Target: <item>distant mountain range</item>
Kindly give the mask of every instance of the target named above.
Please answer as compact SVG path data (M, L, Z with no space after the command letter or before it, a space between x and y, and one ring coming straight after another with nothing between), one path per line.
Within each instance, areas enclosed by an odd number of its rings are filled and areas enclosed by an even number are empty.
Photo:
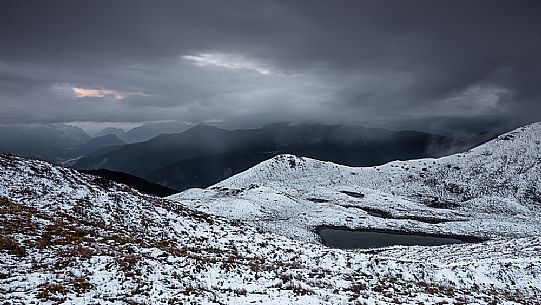
M0 126L0 152L9 153L31 158L44 160L55 163L71 166L77 158L97 151L104 152L109 148L119 145L147 141L161 134L178 133L187 130L191 125L185 122L177 121L149 123L127 130L111 127L106 128L91 136L84 130L78 127L66 124L45 124L29 126L18 125L14 126Z
M157 122L144 124L141 126L135 127L126 131L119 128L108 127L98 132L95 137L106 135L114 135L126 143L134 143L147 141L159 135L163 134L180 133L194 126L190 124L182 121L170 121L168 122Z
M184 122L149 123L126 131L118 128L107 128L91 137L81 128L63 124L0 127L0 152L43 160L79 169L102 169L129 174L178 191L194 187L207 187L279 154L293 154L353 166L369 166L378 165L391 161L435 157L462 151L493 138L498 132L478 132L462 133L456 136L431 134L415 131L392 131L383 129L354 126L304 124L272 124L261 128L228 130L201 124L187 129L190 125ZM112 179L120 176L113 174Z
M93 139L82 129L74 126L62 124L55 124L51 125L42 125L29 127L21 126L8 126L0 127L0 152L15 154L36 159L41 159L56 163L62 162L66 160L90 153L96 150L107 146L125 144L125 143L112 135L101 136Z
M414 131L394 131L356 126L293 124L274 124L256 129L227 130L201 124L180 133L160 135L148 141L120 146L104 151L97 151L79 159L73 166L79 169L105 169L128 173L177 190L182 190L192 187L206 187L253 166L258 163L279 154L288 153L351 166L369 166L378 165L394 160L404 160L440 156L465 150L493 138L494 134L486 132L476 133L466 138L462 139Z

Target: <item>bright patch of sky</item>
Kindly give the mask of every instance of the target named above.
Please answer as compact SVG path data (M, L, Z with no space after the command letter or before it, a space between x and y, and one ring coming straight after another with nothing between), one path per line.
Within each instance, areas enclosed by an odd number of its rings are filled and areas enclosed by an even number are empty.
M76 94L77 97L94 97L101 98L110 96L118 100L122 100L128 97L133 95L146 96L151 96L151 95L139 92L126 92L117 90L107 89L95 89L89 88L71 87L72 91Z
M218 53L202 53L195 55L186 55L182 56L183 59L191 62L199 66L213 66L225 68L230 69L239 69L252 70L258 73L263 75L267 75L272 73L271 69L262 64L256 62L243 56L237 55Z

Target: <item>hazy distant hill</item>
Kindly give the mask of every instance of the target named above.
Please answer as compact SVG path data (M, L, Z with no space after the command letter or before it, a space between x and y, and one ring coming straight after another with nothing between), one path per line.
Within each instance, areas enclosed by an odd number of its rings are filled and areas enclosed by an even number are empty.
M124 138L126 131L120 128L108 127L103 129L94 135L94 139L95 138L107 135L114 135L119 138L119 139Z
M63 160L68 159L73 157L73 148L84 144L90 140L90 136L83 130L74 126L59 124L53 125L43 125L27 127L25 126L8 126L0 127L0 151L2 152L15 154L27 157L41 159L53 162L57 162Z
M91 139L87 142L79 146L73 148L74 154L75 155L79 156L88 154L101 149L105 147L117 146L126 144L127 143L121 140L116 136L112 134L108 134L103 136L97 137Z
M121 140L127 143L134 143L147 141L159 135L164 134L180 133L193 126L191 124L181 121L170 121L168 122L159 122L147 123L137 127L132 128L126 131L124 129L112 127L108 127L103 129L94 135L94 137L99 137L105 135L115 135Z
M360 166L378 165L393 160L402 160L442 155L463 150L485 141L487 136L480 136L469 142L459 141L449 137L413 131L393 131L355 126L323 125L307 125L273 124L257 129L226 130L201 124L181 133L161 135L149 141L127 145L102 153L95 153L80 159L74 167L84 169L96 169L101 168L129 173L178 190L182 190L188 187L203 187L208 186L278 154L287 153L335 162L343 165Z
M81 156L89 154L95 151L99 151L103 148L126 144L116 136L112 134L91 138L84 130L74 126L61 124L52 124L54 125L22 126L8 126L0 127L0 152L8 153L36 159L40 159L62 164L69 165L71 160Z

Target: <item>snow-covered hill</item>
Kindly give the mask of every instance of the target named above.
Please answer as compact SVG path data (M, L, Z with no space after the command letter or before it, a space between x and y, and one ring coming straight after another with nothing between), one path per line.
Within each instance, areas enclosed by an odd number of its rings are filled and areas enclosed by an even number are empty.
M280 155L207 189L192 189L169 197L200 210L232 219L249 221L275 232L309 241L318 240L313 231L319 225L328 225L442 234L477 236L484 238L507 236L512 237L538 235L541 230L541 123L535 123L500 136L496 139L466 152L441 158L391 162L382 166L363 168L355 168L289 155Z
M393 303L416 304L454 303L459 304L536 304L541 296L541 237L524 235L520 238L500 238L477 244L461 244L433 247L393 247L376 251L348 251L328 248L314 243L300 241L260 230L249 222L238 222L194 210L180 202L147 196L122 185L43 162L0 154L0 304L44 303L89 304L385 304ZM349 210L359 211L359 219L371 219L361 210L338 206L339 202L362 205L365 199L389 197L393 202L403 202L403 209L417 207L413 212L396 210L392 213L423 215L435 210L397 192L391 198L386 189L377 192L366 186L357 186L352 179L366 169L349 169L331 164L285 156L267 162L210 190L208 207L220 201L238 204L236 215L249 219L249 215L278 222L281 210L270 204L266 207L258 205L266 200L283 207L289 201L294 212L320 205L323 211L329 206L345 215L352 215ZM535 204L527 196L520 202L520 193L510 193L519 206L517 217L534 224ZM437 214L425 217L470 218L466 208L460 211L443 209ZM297 179L298 188L284 179L288 174ZM328 176L311 181L310 175L318 172ZM246 183L243 190L231 186ZM186 203L204 202L203 197ZM325 195L333 202L321 202ZM366 191L365 198L354 192ZM306 224L299 222L299 233ZM410 223L407 219L391 221ZM338 195L344 200L334 203ZM342 180L333 180L346 173ZM307 185L314 189L301 189Z

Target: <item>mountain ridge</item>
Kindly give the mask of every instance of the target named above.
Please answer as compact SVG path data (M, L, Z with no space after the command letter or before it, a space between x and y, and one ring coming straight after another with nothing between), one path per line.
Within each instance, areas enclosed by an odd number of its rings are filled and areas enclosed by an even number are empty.
M495 139L466 152L435 159L423 159L404 161L394 161L375 167L349 167L328 162L290 155L279 155L205 189L191 189L170 197L199 210L233 219L248 221L281 234L308 241L318 240L313 232L315 227L324 225L349 227L355 229L377 229L402 230L425 233L444 233L458 235L472 235L480 237L515 236L528 236L541 230L541 123L535 123L502 135ZM442 222L437 225L425 223L421 219L430 219ZM372 211L391 216L384 219L380 216L374 216ZM348 194L363 194L356 197Z
M109 152L92 154L78 161L74 167L81 169L94 169L101 168L124 172L179 190L194 186L201 187L209 186L233 174L257 164L259 159L242 159L242 154L263 154L276 155L282 153L291 153L355 166L382 164L391 160L435 156L469 147L472 143L458 143L453 139L442 136L412 131L395 132L382 129L370 129L358 126L273 124L257 129L226 130L211 126L199 125L179 134L161 135L149 141L124 146ZM200 170L210 163L214 165L211 171ZM475 139L474 144L486 140L483 136ZM240 154L236 159L231 156L236 153ZM400 146L404 148L397 151L396 146ZM196 162L188 163L189 158Z

